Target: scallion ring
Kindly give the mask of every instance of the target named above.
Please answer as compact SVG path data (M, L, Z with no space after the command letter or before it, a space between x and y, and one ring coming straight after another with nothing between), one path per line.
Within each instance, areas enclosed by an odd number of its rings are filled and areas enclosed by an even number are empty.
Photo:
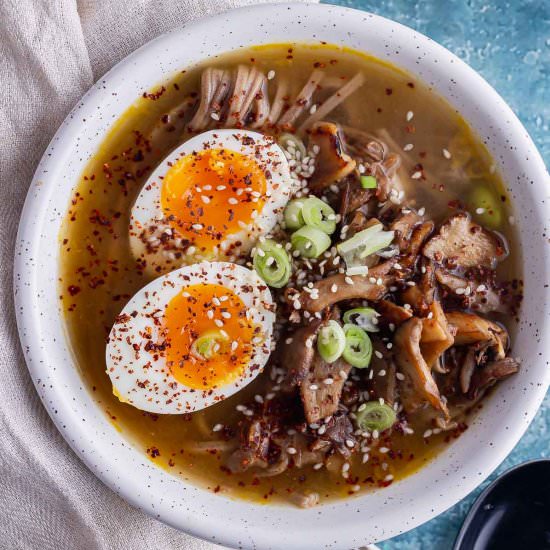
M211 330L203 333L191 344L191 351L194 356L202 360L208 360L219 354L222 348L222 344L229 341L229 338L226 332L221 330Z
M306 225L294 232L291 236L291 243L293 248L299 252L301 256L308 258L317 258L331 246L331 240L328 235L319 229Z
M342 354L344 350L346 342L346 338L342 327L334 320L329 320L327 324L320 329L317 338L317 349L323 360L328 363L332 363L338 359Z
M499 198L492 189L479 183L471 190L467 204L472 206L472 210L481 223L493 229L498 229L502 224L503 218L502 207Z
M369 332L379 332L378 319L379 314L373 308L365 307L359 307L346 311L343 316L343 320L345 324L354 324Z
M377 187L377 181L375 177L373 176L361 176L360 178L360 182L363 189L376 189Z
M307 156L306 148L303 142L300 138L295 135L288 133L284 133L280 135L280 136L278 141L281 147L288 151L293 157L293 150L300 152L302 159Z
M362 430L375 431L382 432L390 428L397 421L397 416L393 408L386 404L382 404L378 401L371 401L361 405L356 413L356 425Z
M343 328L345 336L345 347L342 356L345 361L354 367L359 368L366 368L369 364L371 360L373 349L372 343L366 331L356 325L350 324L345 324Z
M291 263L287 251L279 244L275 240L267 239L262 242L257 243L256 252L253 259L253 264L254 268L260 277L270 286L274 288L282 288L288 283L291 273Z
M319 229L329 235L335 231L336 227L336 215L332 207L317 197L309 197L303 201L303 205L301 213L304 221L306 225Z
M305 222L302 215L302 210L304 203L304 199L294 199L287 204L284 211L284 220L286 229L295 230L305 225Z

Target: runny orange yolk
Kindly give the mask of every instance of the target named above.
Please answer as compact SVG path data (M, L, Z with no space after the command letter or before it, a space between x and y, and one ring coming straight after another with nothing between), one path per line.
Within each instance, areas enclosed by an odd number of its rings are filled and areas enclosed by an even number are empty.
M223 286L214 284L198 284L189 286L170 300L165 311L164 322L164 331L167 344L166 356L167 364L176 380L191 388L204 390L227 384L241 375L251 358L255 331L251 321L246 316L247 308L239 296ZM212 334L217 335L214 348L210 357L204 357L197 352L196 344Z
M164 214L182 239L204 251L210 250L230 235L242 231L244 225L252 224L254 217L262 210L266 189L266 176L254 158L226 149L210 149L187 155L178 160L168 171L164 177L161 190L161 204Z

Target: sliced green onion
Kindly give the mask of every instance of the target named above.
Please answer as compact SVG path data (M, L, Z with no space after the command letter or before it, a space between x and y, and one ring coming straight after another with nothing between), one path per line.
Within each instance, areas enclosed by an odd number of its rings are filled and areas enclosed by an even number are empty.
M219 330L211 330L203 333L192 343L191 351L198 359L206 360L210 359L219 354L222 349L222 344L229 341L229 337L225 331Z
M346 311L343 316L343 320L345 324L354 324L369 332L379 332L378 319L379 314L373 308L363 307L359 308L356 308Z
M325 233L330 235L336 230L336 215L332 207L317 197L309 197L303 201L302 214L303 219L306 225L319 229Z
M287 204L284 211L284 220L286 228L293 230L298 229L304 225L306 225L302 215L302 209L304 204L304 200L294 199Z
M291 235L291 243L294 249L299 251L300 255L307 258L317 258L331 246L331 238L325 233L319 229L306 225L299 229Z
M302 159L307 156L306 148L302 140L298 137L292 134L288 133L284 133L280 135L280 136L278 141L281 147L282 147L286 150L294 148L301 153Z
M356 325L350 324L345 324L343 328L345 336L345 347L342 355L345 361L356 368L366 368L369 364L371 360L373 350L372 343L367 333L363 329Z
M347 267L351 267L359 265L359 261L376 252L389 246L393 240L394 236L394 231L383 231L383 224L375 224L357 233L349 239L337 245L337 249L340 255L344 258Z
M327 324L320 329L317 338L317 349L323 360L328 363L332 363L338 359L342 354L344 350L346 342L346 339L344 331L340 325L334 320L329 320Z
M376 189L377 187L377 181L375 177L373 176L361 176L360 178L360 182L363 189Z
M469 198L469 205L471 205L472 212L481 223L493 229L497 229L501 226L503 217L500 199L494 191L486 186L482 185L476 185L471 192Z
M267 238L264 242L258 242L253 260L253 264L254 268L260 277L270 286L276 288L280 288L284 286L288 283L291 273L291 264L289 256L286 250L280 244L275 241Z
M360 405L360 406L356 414L356 425L362 430L375 431L382 432L393 426L397 419L397 416L393 408L386 404L382 404L378 401L371 401Z

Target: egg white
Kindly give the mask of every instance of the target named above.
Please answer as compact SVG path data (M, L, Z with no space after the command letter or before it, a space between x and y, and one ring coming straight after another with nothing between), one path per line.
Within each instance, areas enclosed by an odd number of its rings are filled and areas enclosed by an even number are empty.
M113 384L113 391L121 401L126 402L141 410L163 414L180 414L199 410L218 402L240 390L254 379L262 370L270 354L274 319L274 306L269 289L255 272L239 265L226 262L202 262L176 270L154 280L135 294L117 318L110 332L106 352L107 372ZM262 330L254 337L262 338L262 343L253 346L252 355L241 376L225 385L206 390L192 389L179 382L171 373L163 356L154 360L153 354L142 349L144 341L143 332L151 330L151 342L160 342L163 313L171 299L186 287L202 283L221 285L239 296L247 308L250 321ZM137 351L134 344L140 346Z
M287 159L283 151L270 136L245 130L231 129L222 129L202 133L181 144L160 163L144 185L131 210L129 237L130 247L135 258L143 262L146 272L157 274L166 272L177 267L194 263L203 260L223 260L234 261L247 255L259 236L267 234L282 216L282 212L291 195L296 191L296 183L291 178ZM263 207L258 216L248 225L235 233L226 235L213 250L202 252L183 246L181 241L165 219L161 204L161 194L162 178L176 161L184 156L210 149L224 149L236 152L254 159L259 163L266 176L266 192Z

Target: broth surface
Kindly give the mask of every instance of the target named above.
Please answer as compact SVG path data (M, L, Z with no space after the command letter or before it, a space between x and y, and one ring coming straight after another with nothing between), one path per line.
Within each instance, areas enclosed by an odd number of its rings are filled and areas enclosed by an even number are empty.
M466 427L424 439L421 434L410 435L392 434L391 453L374 452L368 463L361 465L361 455L352 457L352 479L341 477L338 462L332 472L308 467L288 470L274 478L262 478L251 472L232 474L222 465L224 454L209 449L209 442L218 439L211 428L219 423L236 426L242 416L235 406L263 391L268 375L266 371L246 388L221 403L196 413L176 416L148 414L121 402L113 395L111 383L105 371L105 341L116 316L133 294L151 280L141 272L131 254L128 243L128 226L130 209L143 184L156 165L177 145L188 138L166 123L166 115L199 88L200 74L205 64L179 72L171 81L143 94L114 125L97 152L88 164L75 190L60 237L61 259L60 295L77 366L96 400L115 427L158 465L173 474L229 496L236 496L260 502L281 501L296 489L318 492L323 499L348 495L359 481L364 488L392 483L380 481L390 475L397 480L419 469ZM293 94L298 91L313 68L322 67L332 79L348 78L361 69L367 77L367 84L330 115L329 119L364 130L381 137L402 157L405 169L422 171L425 177L414 182L417 203L425 207L428 215L438 222L456 211L456 201L463 201L472 187L481 183L488 184L501 201L503 222L499 230L507 239L514 253L498 267L505 278L519 278L519 258L509 217L511 213L502 183L486 150L452 107L419 81L395 67L359 53L326 45L313 46L284 44L241 50L209 60L208 65L226 68L241 63L254 63L264 71L274 70L278 77L288 75ZM483 224L483 213L476 220Z

